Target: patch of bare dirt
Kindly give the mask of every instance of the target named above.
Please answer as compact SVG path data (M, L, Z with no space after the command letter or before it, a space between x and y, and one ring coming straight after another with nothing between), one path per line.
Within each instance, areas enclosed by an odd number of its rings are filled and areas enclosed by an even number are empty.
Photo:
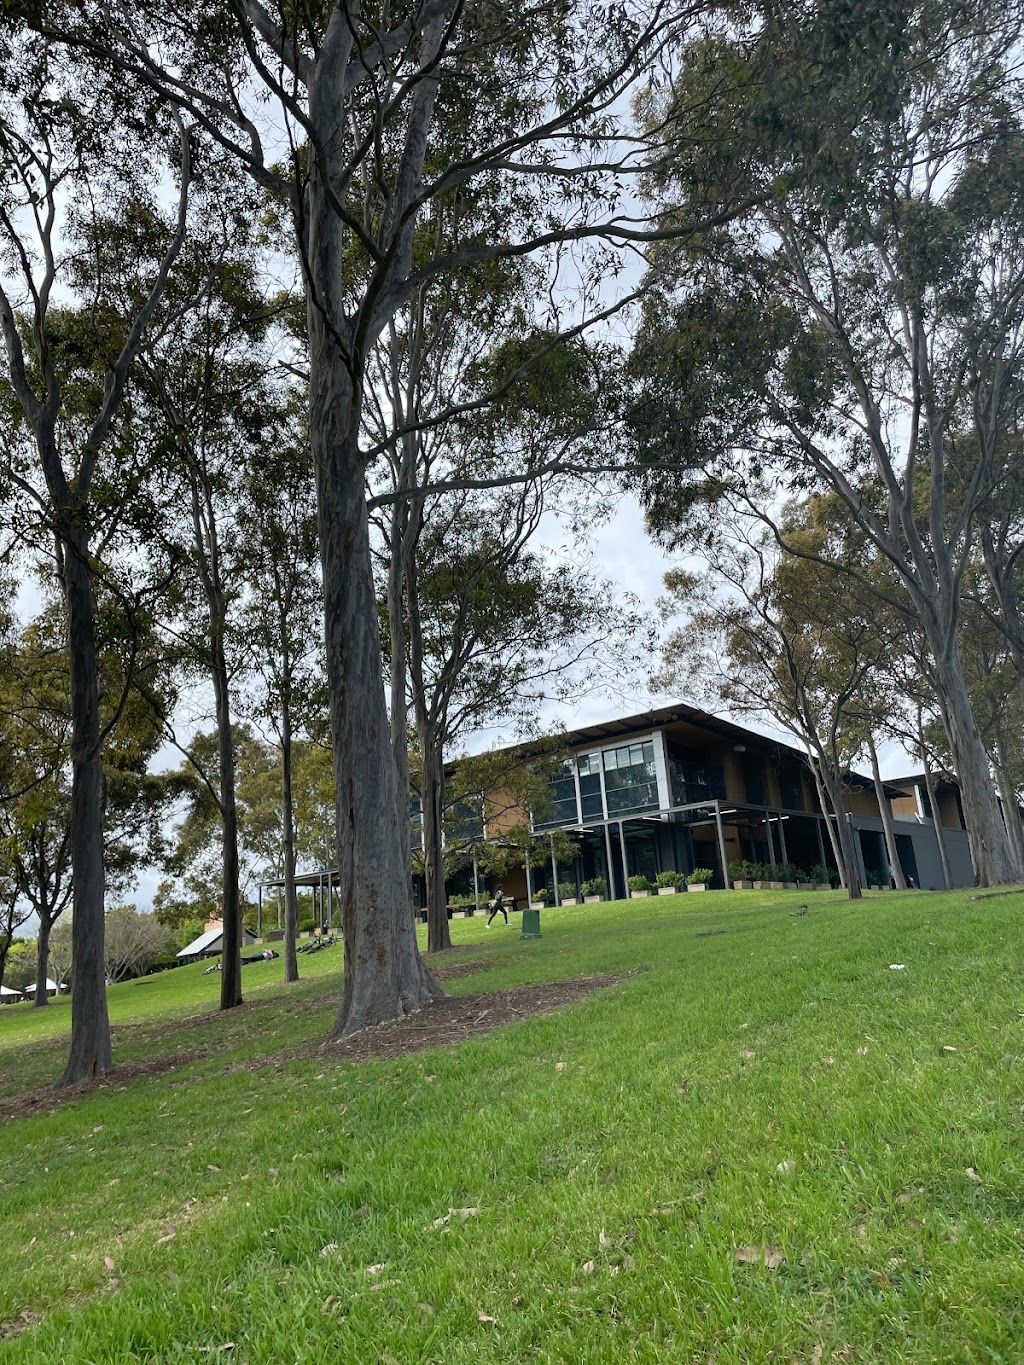
M452 944L449 948L442 950L436 950L432 952L422 952L421 955L425 959L431 961L438 959L447 959L456 954L477 950L480 945L475 943L466 943L462 944Z
M0 1099L0 1122L52 1112L61 1104L101 1089L123 1089L134 1083L157 1076L210 1055L209 1049L197 1049L172 1055L119 1064L112 1073L98 1080L69 1087L45 1086L14 1096Z
M486 961L471 961L469 962L457 962L446 965L440 964L436 966L431 965L430 972L434 979L438 981L448 981L489 969L494 965Z
M430 1047L460 1042L488 1033L494 1029L554 1010L596 991L617 985L623 977L608 975L443 998L433 1002L417 1013L399 1021L387 1023L324 1046L321 1051L333 1058L343 1058L356 1062L380 1058L393 1058Z
M42 1319L40 1314L29 1310L23 1310L16 1319L0 1322L0 1341L13 1339L29 1329Z
M205 1023L223 1022L249 1012L280 998L280 992L275 995L245 1002L226 1011L216 1008L180 1018L164 1024L155 1024L145 1021L128 1024L113 1025L110 1030L112 1036L124 1033L132 1033L140 1037L153 1038L168 1036L195 1028Z

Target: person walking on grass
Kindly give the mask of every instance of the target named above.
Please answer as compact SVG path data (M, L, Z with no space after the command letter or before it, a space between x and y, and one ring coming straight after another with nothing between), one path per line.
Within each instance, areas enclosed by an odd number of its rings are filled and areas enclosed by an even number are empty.
M491 927L491 923L499 912L503 915L505 925L508 925L508 915L505 908L502 888L500 886L496 888L493 900L488 904L491 911L487 921L487 927Z

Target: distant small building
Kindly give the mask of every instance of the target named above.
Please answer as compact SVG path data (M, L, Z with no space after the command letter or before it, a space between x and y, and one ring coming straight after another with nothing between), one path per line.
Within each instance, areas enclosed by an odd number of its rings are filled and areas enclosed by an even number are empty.
M23 998L23 993L13 989L0 985L0 1004L11 1004Z
M191 943L177 953L176 957L181 960L199 960L203 958L220 955L223 951L223 923L217 920L214 927L208 928ZM245 926L242 938L243 946L252 945L256 940L256 935Z

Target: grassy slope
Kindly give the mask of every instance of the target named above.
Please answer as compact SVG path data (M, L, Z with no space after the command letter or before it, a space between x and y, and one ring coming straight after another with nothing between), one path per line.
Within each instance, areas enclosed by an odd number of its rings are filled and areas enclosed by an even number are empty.
M851 908L836 895L723 893L551 911L535 944L478 919L454 922L455 939L477 943L492 969L451 983L454 992L637 968L630 979L571 1008L456 1047L358 1066L322 1058L282 1064L274 1053L327 1032L339 950L302 960L312 979L284 994L277 963L245 968L246 995L264 1006L170 1032L153 1028L216 1003L217 979L192 968L110 990L119 1060L208 1047L207 1058L126 1091L107 1090L0 1129L0 1324L38 1313L40 1321L0 1347L4 1361L197 1361L233 1341L228 1359L262 1362L707 1361L1020 1361L1024 1356L1022 1217L1024 1186L1024 1027L1020 986L1023 895L971 904L966 895L887 894ZM0 1094L56 1077L62 1062L67 1005L36 1014L19 1006L0 1013ZM787 1258L776 1270L734 1260L737 1245L779 1245ZM434 1227L453 1208L479 1211Z

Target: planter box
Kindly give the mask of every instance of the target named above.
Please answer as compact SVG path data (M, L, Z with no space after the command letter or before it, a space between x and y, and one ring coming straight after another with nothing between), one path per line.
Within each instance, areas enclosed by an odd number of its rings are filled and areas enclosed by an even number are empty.
M533 902L530 902L529 907L532 910L542 910L546 908L547 903L543 901L537 901Z
M468 908L464 910L464 918L469 918L475 916L475 908Z
M798 883L788 881L784 883L784 889L791 890L798 889Z
M767 885L769 889L778 890L785 888L785 884L781 881L770 881Z
M706 883L691 883L687 885L687 892L703 892L707 891L708 887Z
M679 894L679 887L658 887L658 895L672 895Z
M588 895L584 897L584 903L588 904L601 903L604 898L600 895Z
M733 889L745 890L754 888L754 884L751 880L738 879L732 882Z
M573 906L580 903L578 897L572 897L570 898L560 898L559 902L560 906Z
M797 884L797 889L804 891L811 891L815 889L815 883L811 882L801 882Z
M755 880L752 884L752 889L759 890L768 889L770 885L767 881Z
M650 890L630 890L630 898L647 898L650 894Z

